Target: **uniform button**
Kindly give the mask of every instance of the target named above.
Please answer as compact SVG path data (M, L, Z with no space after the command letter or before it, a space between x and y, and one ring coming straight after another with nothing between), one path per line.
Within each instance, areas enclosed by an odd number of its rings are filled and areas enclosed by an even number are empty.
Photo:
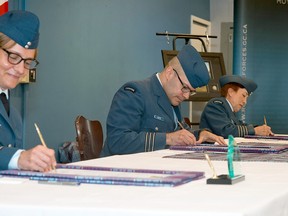
M8 147L12 147L12 144L8 144Z

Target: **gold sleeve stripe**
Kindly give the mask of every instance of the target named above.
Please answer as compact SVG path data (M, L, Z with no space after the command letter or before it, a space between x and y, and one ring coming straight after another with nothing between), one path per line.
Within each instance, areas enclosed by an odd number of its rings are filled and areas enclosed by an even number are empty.
M241 137L245 137L243 136L248 135L248 130L247 126L238 125L237 128L238 126L238 136Z

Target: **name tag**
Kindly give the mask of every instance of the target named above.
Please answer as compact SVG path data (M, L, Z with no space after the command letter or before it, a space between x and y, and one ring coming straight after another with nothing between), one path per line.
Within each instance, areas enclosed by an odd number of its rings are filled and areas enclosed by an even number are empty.
M154 119L161 120L159 121L164 121L164 117L158 116L159 115L154 115Z

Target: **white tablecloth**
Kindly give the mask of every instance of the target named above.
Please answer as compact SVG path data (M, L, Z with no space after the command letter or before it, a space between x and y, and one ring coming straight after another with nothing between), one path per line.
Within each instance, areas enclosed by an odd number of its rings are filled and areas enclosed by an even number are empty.
M35 181L19 179L0 178L0 216L18 215L25 216L58 215L77 216L81 215L121 216L140 215L191 216L195 215L200 216L209 215L218 216L267 216L288 215L288 163L248 162L242 162L242 172L245 176L245 181L232 185L207 185L205 180L213 175L207 161L197 160L163 158L163 156L179 153L179 151L162 150L153 152L110 157L81 162L77 164L111 167L157 169L192 171L204 171L207 178L187 183L176 187L153 187L83 184L79 186L47 185L39 184ZM227 164L223 161L212 161L216 170L217 174L227 174Z

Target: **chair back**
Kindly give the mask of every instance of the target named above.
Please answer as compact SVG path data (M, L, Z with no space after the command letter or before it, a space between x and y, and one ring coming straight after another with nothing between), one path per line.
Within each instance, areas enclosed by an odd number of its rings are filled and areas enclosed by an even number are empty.
M185 117L183 118L186 124L191 128L192 128L192 124L189 118L187 117Z
M99 157L103 146L103 132L101 122L97 120L89 120L84 117L80 115L76 117L75 124L77 137L76 138L78 145L81 160L87 160L97 158Z

